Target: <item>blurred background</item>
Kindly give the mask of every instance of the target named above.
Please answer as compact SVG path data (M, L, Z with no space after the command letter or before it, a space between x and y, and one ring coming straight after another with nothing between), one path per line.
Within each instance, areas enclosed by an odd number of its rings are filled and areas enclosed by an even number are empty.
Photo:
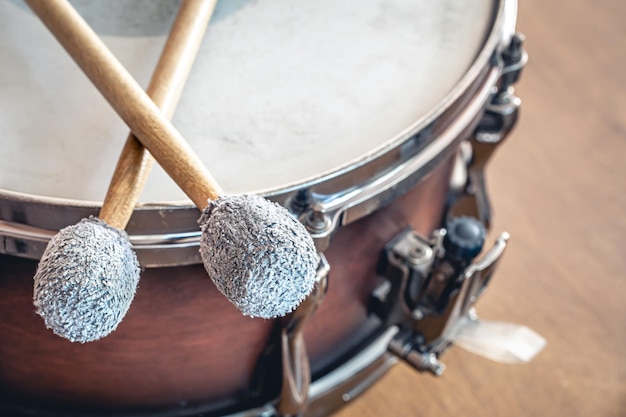
M530 364L510 365L494 363L455 347L442 357L448 368L441 378L416 373L405 365L396 365L381 381L336 416L340 417L365 416L565 416L626 417L626 220L626 71L622 66L626 61L626 2L619 0L561 0L555 1L519 0L518 30L525 34L530 60L515 91L523 101L518 127L496 153L487 172L495 218L490 241L503 230L511 233L510 247L484 298L478 304L479 317L488 320L499 320L527 325L547 339L548 345Z

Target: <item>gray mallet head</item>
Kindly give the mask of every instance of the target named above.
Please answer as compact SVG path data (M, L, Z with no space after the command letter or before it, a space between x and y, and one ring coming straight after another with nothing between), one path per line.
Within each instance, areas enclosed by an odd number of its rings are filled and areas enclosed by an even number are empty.
M47 326L60 336L74 342L85 342L94 341L106 336L114 330L125 315L129 308L139 282L140 268L125 232L114 228L96 218L82 219L78 224L66 227L51 239L43 255L34 278L34 304Z
M312 239L305 227L282 206L255 195L223 196L210 202L199 221L202 232L200 251L207 272L219 290L246 315L254 317L271 318L283 316L296 308L313 289L319 258Z

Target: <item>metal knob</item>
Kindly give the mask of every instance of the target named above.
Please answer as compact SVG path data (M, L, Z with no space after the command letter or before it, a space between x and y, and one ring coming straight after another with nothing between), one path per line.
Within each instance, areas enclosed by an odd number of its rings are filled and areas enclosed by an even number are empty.
M475 218L464 216L451 218L446 226L447 233L444 239L443 245L446 251L446 255L454 259L461 261L470 261L480 253L483 247L486 237L486 231L484 226Z

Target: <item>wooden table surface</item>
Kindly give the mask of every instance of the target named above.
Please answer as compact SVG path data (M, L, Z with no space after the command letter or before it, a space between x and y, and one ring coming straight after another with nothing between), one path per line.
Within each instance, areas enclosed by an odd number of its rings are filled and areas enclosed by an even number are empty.
M626 68L626 3L622 0L560 0L556 1L520 0L518 30L526 35L530 61L516 90L523 101L520 121L515 131L494 157L487 173L496 217L493 232L508 231L512 236L510 247L478 310L481 318L525 324L547 338L547 348L529 364L509 365L494 363L455 347L442 357L448 368L442 377L419 374L403 364L395 367L377 384L335 417L466 416L592 416L597 417L626 416L626 161Z

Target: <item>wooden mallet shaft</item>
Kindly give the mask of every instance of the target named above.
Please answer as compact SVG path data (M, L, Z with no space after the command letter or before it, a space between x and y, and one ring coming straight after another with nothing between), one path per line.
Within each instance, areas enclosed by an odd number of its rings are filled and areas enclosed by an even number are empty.
M200 159L170 122L164 118L156 105L89 26L66 0L26 0L26 2L48 28L127 125L168 174L188 196L198 208L203 209L208 205L207 199L214 200L225 193L209 172Z
M149 85L146 92L158 107L165 118L171 120L215 7L217 0L184 0L180 7ZM125 228L144 188L154 162L152 156L131 132L126 141L119 158L98 218L119 229Z

